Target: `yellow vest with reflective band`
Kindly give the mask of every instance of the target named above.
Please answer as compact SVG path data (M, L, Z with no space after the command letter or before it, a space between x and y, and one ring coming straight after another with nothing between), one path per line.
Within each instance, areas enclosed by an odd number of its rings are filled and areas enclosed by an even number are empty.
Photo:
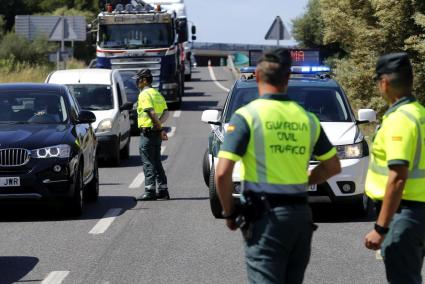
M160 92L153 88L146 88L141 91L138 97L137 109L138 117L138 128L145 127L153 127L153 123L151 119L145 110L149 109L153 109L159 118L167 108L167 105L164 98L160 93Z
M384 115L382 124L374 139L369 168L366 180L366 195L375 200L381 200L384 198L388 177L389 170L388 166L397 161L409 161L409 173L407 181L404 188L402 199L407 200L425 202L425 108L416 101L402 105L392 112L388 114Z
M307 170L314 146L319 137L320 131L320 122L314 115L306 111L297 103L290 101L280 101L265 99L258 99L235 112L245 118L250 131L250 137L246 153L242 156L241 177L243 190L251 190L257 192L261 192L281 194L306 194L307 190L308 175Z

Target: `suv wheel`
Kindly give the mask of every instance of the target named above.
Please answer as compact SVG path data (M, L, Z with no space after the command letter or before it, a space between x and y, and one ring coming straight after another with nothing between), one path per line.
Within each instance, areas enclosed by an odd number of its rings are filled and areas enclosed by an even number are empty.
M77 217L81 215L83 210L83 201L81 193L82 193L84 187L83 180L83 176L82 169L78 168L76 171L75 175L74 188L74 193L72 197L67 200L66 201L67 212L72 216L73 216Z
M99 192L99 175L97 159L94 163L93 176L92 180L88 183L84 190L84 200L90 202L94 202L98 200Z
M354 199L353 206L356 213L357 214L361 217L368 217L371 212L373 208L373 206L372 202L370 198L368 198L366 194L362 194L362 196Z
M209 195L211 211L214 217L217 218L223 218L222 213L222 208L216 189L215 180L215 171L214 167L211 168L209 179Z
M208 149L206 149L203 158L202 167L203 171L203 175L204 181L207 187L209 187L210 172L209 159L209 153Z

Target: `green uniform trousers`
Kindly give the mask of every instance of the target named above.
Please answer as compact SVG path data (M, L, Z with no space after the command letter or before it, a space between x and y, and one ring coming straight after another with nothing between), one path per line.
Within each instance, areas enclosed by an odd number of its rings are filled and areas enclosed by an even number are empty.
M251 225L251 236L245 240L245 249L248 279L249 283L260 283L264 284L273 283L283 283L294 284L303 283L304 273L310 259L311 247L311 243L314 227L311 210L308 204L295 204L276 207L272 209L260 219Z
M158 132L153 131L146 133L141 133L140 140L140 145L139 149L142 161L144 174L145 178L145 192L150 193L155 193L158 185L158 190L163 190L167 189L167 178L164 171L161 160L161 145L162 141L160 136Z
M405 206L401 205L401 209L400 213L395 214L389 228L390 230L386 236L381 248L381 252L385 264L387 280L391 283L398 284L405 284L422 283L421 273L425 251L425 207Z

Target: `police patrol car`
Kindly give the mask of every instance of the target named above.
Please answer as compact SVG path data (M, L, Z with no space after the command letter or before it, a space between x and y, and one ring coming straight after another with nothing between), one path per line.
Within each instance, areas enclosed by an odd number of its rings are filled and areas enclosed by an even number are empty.
M360 130L359 125L365 123L376 121L376 112L371 109L359 109L357 120L340 85L328 75L329 67L323 66L293 66L287 93L291 99L297 102L307 110L315 114L319 119L323 128L329 139L337 149L338 155L341 161L342 172L338 175L331 178L325 183L308 187L310 200L322 201L324 199L333 203L342 203L347 204L361 214L366 214L371 204L364 194L365 180L368 166L369 154L369 148L364 136ZM253 74L256 67L250 67L240 71L244 75L236 81L229 93L222 112L215 110L207 110L202 113L202 122L210 124L211 128L208 145L203 158L203 173L205 182L209 188L209 195L212 214L217 218L221 217L222 209L216 191L214 179L216 166L218 161L217 156L228 124L233 113L239 108L259 97L256 80L247 74ZM239 174L240 162L235 165L233 180L235 185L234 196L240 197L240 179ZM314 168L319 162L311 159L309 169Z

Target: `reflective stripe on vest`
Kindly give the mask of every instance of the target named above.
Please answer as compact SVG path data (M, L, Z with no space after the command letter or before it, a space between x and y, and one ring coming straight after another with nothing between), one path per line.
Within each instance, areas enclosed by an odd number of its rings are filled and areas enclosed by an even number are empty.
M418 130L417 145L413 164L412 168L409 172L408 178L414 179L418 179L425 178L425 169L419 169L419 164L421 159L422 153L422 138L420 124L414 116L408 112L404 110L400 109L399 111L402 113L410 120L415 124ZM388 175L389 171L388 167L381 166L376 163L374 159L372 159L370 165L370 169L374 172L381 175Z

